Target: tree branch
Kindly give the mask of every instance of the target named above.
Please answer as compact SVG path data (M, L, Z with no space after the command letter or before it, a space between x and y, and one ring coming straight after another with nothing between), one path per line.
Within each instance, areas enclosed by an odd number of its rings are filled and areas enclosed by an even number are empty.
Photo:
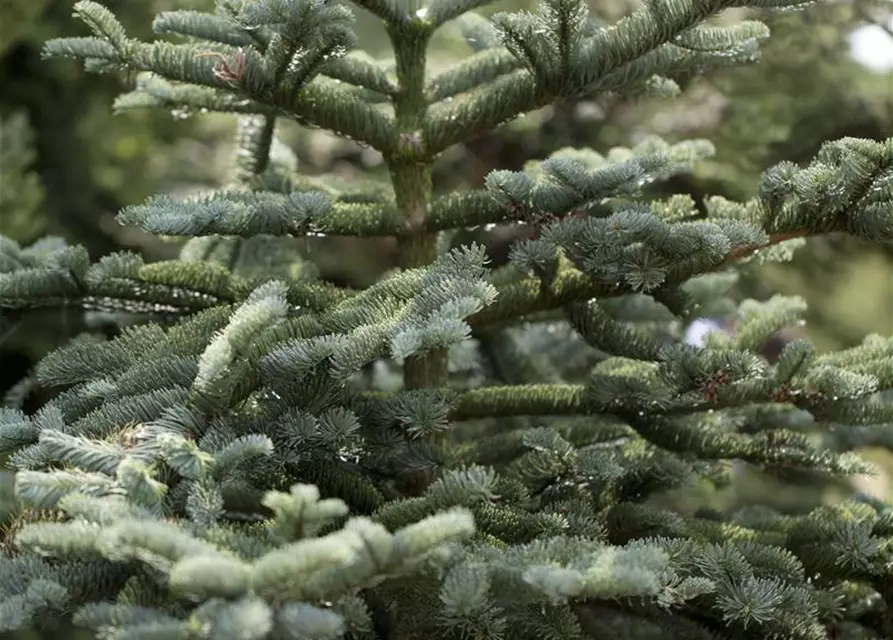
M586 69L585 77L569 81L548 84L562 87L558 94L550 87L542 86L528 70L519 70L502 77L473 93L465 100L441 103L432 108L424 130L426 146L429 153L436 154L451 146L490 131L522 114L541 108L559 98L572 95L595 78L602 78L675 38L679 34L719 11L728 3L724 0L707 0L703 2L690 2L684 11L668 10L657 13L653 2L592 38L568 75L574 76L578 66Z
M467 391L460 395L449 417L450 422L492 417L520 416L578 415L586 412L584 399L586 387L582 385L566 384L527 384L483 387Z
M494 304L469 318L469 323L474 329L509 320L514 320L529 314L559 308L571 303L599 297L614 297L636 292L627 286L596 282L578 269L563 269L549 283L534 277L528 277L502 287ZM785 241L807 236L809 231L801 229L771 235L766 244L744 246L733 249L725 259L712 267L709 271L720 271L734 262L750 256L758 251ZM681 284L681 282L667 282L668 285ZM690 274L685 280L692 276L701 274Z

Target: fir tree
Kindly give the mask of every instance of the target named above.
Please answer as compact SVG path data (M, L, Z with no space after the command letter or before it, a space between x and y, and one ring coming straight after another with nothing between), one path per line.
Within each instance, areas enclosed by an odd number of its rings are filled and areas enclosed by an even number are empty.
M395 51L393 66L353 51L350 10L322 0L219 0L215 14L176 10L158 15L154 31L186 40L142 42L129 36L110 10L86 0L75 9L94 35L49 41L46 54L79 58L93 71L139 70L137 88L116 106L239 113L239 150L231 180L219 190L185 201L162 195L123 210L118 220L161 236L188 237L178 260L150 263L123 251L92 262L85 250L50 237L26 247L0 238L0 305L11 313L65 305L113 316L126 327L110 341L88 333L47 356L0 410L0 445L16 471L15 494L21 509L7 531L0 566L0 628L51 625L66 617L106 638L561 638L893 638L893 509L858 499L796 516L749 508L729 516L658 509L647 498L669 487L728 483L730 460L805 477L841 476L867 470L849 449L890 435L893 341L876 335L844 353L818 354L804 341L791 342L772 364L758 353L764 339L804 314L801 299L736 300L732 289L740 266L786 259L808 236L840 232L879 242L893 240L893 141L829 141L805 167L783 162L765 171L758 193L746 203L708 197L704 217L690 197L644 198L645 185L686 171L713 150L706 140L671 145L653 137L633 148L561 150L519 172L494 170L481 190L435 193L430 173L439 153L557 100L607 92L674 94L675 76L715 66L755 62L766 28L756 21L717 27L709 19L730 7L794 8L791 0L654 0L612 26L591 19L582 0L547 0L535 12L480 17L470 12L484 2L365 0L356 3L384 20ZM280 118L337 132L382 153L391 182L358 184L301 176L275 133ZM401 269L362 291L317 280L296 239L315 234L397 238ZM536 236L513 246L510 266L490 270L483 247L453 241L459 228L534 225ZM455 69L429 78L425 53L434 31L460 24L478 51ZM736 330L695 347L681 340L685 325L700 314L733 310ZM59 392L32 415L17 406L36 384Z

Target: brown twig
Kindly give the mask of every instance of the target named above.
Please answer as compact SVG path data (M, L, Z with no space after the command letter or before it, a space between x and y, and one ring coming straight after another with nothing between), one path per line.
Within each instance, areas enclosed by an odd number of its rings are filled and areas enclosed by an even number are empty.
M218 52L210 51L196 54L194 58L203 58L208 57L217 59L213 68L213 73L222 80L234 83L239 83L244 75L246 69L247 63L245 51L240 47L237 52L230 58Z

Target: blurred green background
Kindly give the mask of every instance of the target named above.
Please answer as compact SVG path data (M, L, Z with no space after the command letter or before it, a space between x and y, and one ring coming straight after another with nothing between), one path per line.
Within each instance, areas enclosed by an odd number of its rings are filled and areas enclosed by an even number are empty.
M850 135L878 139L893 135L893 73L864 67L849 54L852 30L875 22L879 34L890 27L890 2L860 0L844 5L815 5L805 12L767 15L741 9L723 14L721 22L756 17L768 22L774 36L764 44L762 61L756 66L711 72L704 76L677 79L683 91L676 100L637 96L610 95L560 104L531 114L443 156L434 179L440 191L480 186L486 173L495 169L520 169L526 160L539 159L565 146L590 146L602 151L656 133L671 141L701 136L715 142L717 157L700 165L694 173L658 187L654 194L689 193L697 200L712 194L740 200L754 195L761 170L784 159L802 163L813 156L823 141ZM154 192L186 193L222 184L230 165L235 118L223 114L180 119L163 110L113 114L112 100L132 85L129 75L89 76L72 61L40 59L41 43L52 37L86 34L71 16L73 0L0 0L0 233L26 244L48 233L86 245L93 258L124 248L142 252L148 260L176 256L177 247L116 224L114 214L124 206L140 202ZM844 237L814 238L791 264L761 268L741 283L748 296L764 297L776 291L804 296L811 308L806 331L820 350L852 346L869 332L893 333L893 247L865 245ZM0 315L0 396L10 389L44 353L85 328L77 311L55 311L25 316ZM279 132L297 154L302 172L387 178L379 155L329 134L284 123ZM315 239L306 247L326 278L361 287L395 264L393 245L386 240ZM214 0L105 1L132 35L151 39L151 21L158 11L179 8L213 9ZM471 52L456 27L447 27L435 37L430 62L432 70L442 69ZM381 22L357 9L359 46L382 58L390 54ZM590 1L593 15L610 22L638 6L627 0ZM496 263L505 258L509 233L495 230L485 237ZM486 12L535 8L536 2L509 0L487 7ZM870 487L885 498L890 484L883 476ZM867 454L889 469L888 454L875 451ZM886 47L893 62L893 33L875 46ZM347 264L339 258L348 243L355 260ZM749 490L754 495L767 493L756 479ZM797 492L781 500L801 500Z

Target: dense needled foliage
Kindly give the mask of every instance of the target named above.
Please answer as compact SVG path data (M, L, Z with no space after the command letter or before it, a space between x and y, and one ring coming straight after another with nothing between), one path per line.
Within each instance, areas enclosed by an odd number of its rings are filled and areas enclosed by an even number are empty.
M394 48L392 64L356 52L348 7L320 0L219 0L215 14L172 10L155 19L156 42L137 41L100 3L81 1L74 8L93 35L48 41L46 55L79 58L92 72L139 71L137 87L115 103L118 110L148 107L238 114L238 152L230 181L219 190L185 200L162 194L120 212L118 221L164 237L186 238L178 260L149 263L127 251L92 259L84 249L49 237L26 248L0 236L0 305L7 314L65 305L116 318L124 328L112 340L87 333L47 356L0 408L0 453L9 453L20 510L5 536L0 568L0 629L52 626L67 618L105 638L481 639L712 638L893 638L893 509L856 500L794 516L753 507L731 514L674 512L648 501L657 492L698 482L727 485L731 460L803 478L851 475L869 470L851 449L890 438L893 340L875 335L849 351L818 355L806 341L793 341L770 363L759 348L776 330L798 322L806 307L801 299L737 300L733 283L741 266L787 259L809 236L841 232L880 243L893 240L893 141L829 141L809 164L768 167L752 200L646 198L647 185L687 171L714 150L707 140L670 144L652 137L631 148L561 150L519 172L494 170L481 190L436 192L431 169L443 151L556 101L609 92L675 94L677 76L713 67L756 62L767 29L755 20L719 27L710 18L731 7L797 8L790 0L653 0L614 25L594 21L583 0L546 0L535 13L475 15L479 0L362 0L356 4L383 20ZM378 151L389 169L389 182L348 183L304 176L276 135L280 118L333 131ZM400 268L362 291L318 280L293 239L313 234L397 238ZM484 247L454 242L456 230L489 225L533 225L537 233L513 246L510 265L491 270ZM431 76L425 62L432 34L459 26L475 43L476 52L454 69ZM685 325L701 314L735 313L736 329L696 347L681 340ZM58 392L33 414L16 407L38 385Z

